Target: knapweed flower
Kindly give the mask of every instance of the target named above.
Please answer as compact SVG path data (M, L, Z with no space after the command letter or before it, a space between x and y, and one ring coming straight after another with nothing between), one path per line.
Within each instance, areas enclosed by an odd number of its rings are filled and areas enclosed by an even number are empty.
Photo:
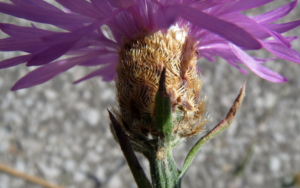
M171 110L174 114L173 121L174 126L173 132L180 137L188 137L196 134L202 130L202 126L210 120L206 115L206 99L200 99L201 81L198 77L198 71L196 67L197 53L197 43L191 38L186 35L186 30L176 27L172 27L164 33L160 31L153 33L146 33L128 41L123 41L123 46L119 52L119 57L120 63L117 67L117 75L116 84L119 107L118 119L128 130L132 130L141 135L148 136L149 134L158 136L158 132L156 124L155 117L157 115L155 98L159 88L159 82L163 68L165 68L165 86L167 98L169 98Z
M300 25L300 20L282 24L273 24L296 7L297 1L292 2L269 12L249 18L239 12L266 4L273 0L136 0L56 0L64 9L60 9L42 0L11 0L12 4L0 2L0 12L39 23L50 24L66 31L56 32L42 29L32 22L31 27L23 27L5 23L0 24L0 29L10 37L0 40L0 51L21 51L27 54L0 61L0 68L5 68L24 63L28 66L40 66L23 77L13 86L12 90L31 87L45 82L65 71L75 66L94 66L98 68L86 76L74 82L75 83L100 75L104 81L116 80L117 98L119 105L118 119L131 130L135 130L142 135L154 134L158 131L155 127L155 96L158 90L158 83L162 69L166 67L166 89L171 101L172 110L176 115L174 132L181 137L187 137L196 134L202 129L202 125L209 121L205 114L206 107L205 98L200 100L201 81L198 77L196 62L198 58L203 57L210 61L214 61L214 56L222 57L230 64L245 72L238 64L243 64L262 78L274 82L285 82L287 79L263 66L262 63L268 60L250 56L244 51L264 48L280 58L300 63L300 54L291 48L290 43L298 37L285 37L280 34L290 30Z
M276 56L293 62L300 63L300 54L291 47L291 43L298 37L286 37L280 34L290 30L300 25L300 20L281 24L273 23L292 11L297 6L297 0L271 11L252 17L245 16L242 11L265 5L274 0L54 0L64 8L58 8L42 0L10 0L11 3L0 2L0 12L31 21L54 26L66 32L56 32L42 29L33 22L29 28L0 22L0 29L10 37L0 40L0 51L21 51L27 54L0 61L0 68L5 68L24 63L28 66L38 66L38 68L29 73L22 78L13 86L12 90L31 87L45 82L75 66L94 66L98 68L86 76L73 83L78 83L89 78L101 76L104 81L116 80L118 109L115 113L118 122L129 138L134 149L145 154L150 161L153 185L159 185L158 181L162 177L167 177L162 169L171 174L162 184L170 183L169 187L176 187L196 153L200 146L228 126L232 121L236 112L236 108L241 102L244 95L244 87L227 118L195 145L184 166L182 172L178 170L172 158L172 149L187 137L193 136L201 131L204 124L209 121L206 114L206 98L200 99L201 81L196 64L198 58L203 57L210 61L214 61L214 56L219 56L244 73L247 72L238 65L243 64L260 77L273 82L286 82L286 78L262 65L267 59L249 56L246 51L264 48ZM158 91L161 85L159 80L164 80L164 96ZM161 99L162 103L158 104L156 99ZM160 111L165 118L160 119Z
M5 23L0 24L0 29L10 37L0 40L0 51L21 51L28 54L0 61L0 68L5 68L24 63L28 66L40 66L22 78L13 86L12 90L31 87L45 82L65 71L75 66L96 66L96 70L83 78L79 79L75 83L97 76L101 76L105 82L116 78L116 66L122 66L122 58L118 56L124 49L132 46L136 42L138 37L149 37L166 33L172 26L175 33L184 31L182 37L188 37L195 45L195 52L198 58L203 57L210 61L214 61L214 56L222 57L231 65L245 72L238 64L243 64L260 77L273 82L285 82L287 79L263 66L262 63L268 60L250 56L244 51L264 48L276 56L293 62L300 63L300 54L291 47L290 43L298 37L285 37L280 34L300 26L300 20L279 24L273 23L286 15L295 8L298 1L294 1L276 9L253 17L247 17L239 12L272 2L273 0L156 0L55 0L64 7L62 10L42 0L11 0L12 4L0 2L0 12L35 22L54 25L66 32L55 32L38 28L33 22L29 28Z

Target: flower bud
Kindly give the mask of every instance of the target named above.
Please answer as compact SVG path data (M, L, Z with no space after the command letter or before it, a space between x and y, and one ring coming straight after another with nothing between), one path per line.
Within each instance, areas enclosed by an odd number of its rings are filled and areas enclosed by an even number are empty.
M201 99L200 96L202 83L196 66L197 56L196 43L192 38L188 37L187 33L184 29L180 29L176 27L172 27L164 33L160 31L153 33L149 33L137 35L134 40L128 40L124 39L122 47L119 52L119 64L116 70L118 76L116 81L117 99L119 107L117 115L119 120L126 131L146 137L155 137L161 135L156 123L155 97L158 91L160 78L163 68L166 68L165 81L166 92L169 97L172 111L172 120L173 125L172 134L181 137L189 137L198 133L203 129L203 125L209 121L206 111L206 98Z

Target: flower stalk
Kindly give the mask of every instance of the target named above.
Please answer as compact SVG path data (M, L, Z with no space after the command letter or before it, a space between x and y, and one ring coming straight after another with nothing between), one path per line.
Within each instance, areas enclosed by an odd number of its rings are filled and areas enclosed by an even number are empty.
M152 184L153 188L179 188L181 187L181 183L180 179L178 182L178 177L180 173L180 171L177 167L172 154L172 150L173 148L169 146L169 147L161 149L159 149L155 152L153 152L153 155L148 159L149 161ZM162 155L163 152L163 157L158 155Z
M156 125L159 131L163 133L161 137L157 141L156 145L153 151L148 159L149 160L152 182L153 188L180 188L180 180L178 183L177 179L180 172L177 167L172 154L172 150L174 147L173 143L174 139L173 130L172 114L172 110L170 98L166 91L166 83L165 85L166 77L166 68L164 68L161 74L159 82L159 86L158 91L156 95L155 100Z
M144 187L161 188L181 188L181 180L191 164L196 155L203 146L207 142L221 133L230 126L233 121L245 95L245 81L238 95L226 117L210 131L198 141L190 151L186 158L185 162L181 171L178 169L173 157L172 151L182 140L179 139L174 130L174 124L170 97L167 93L166 84L166 68L163 68L159 81L159 85L157 93L155 97L155 122L158 133L157 137L147 142L144 138L140 140L133 135L127 134L122 130L122 126L112 114L109 110L109 112L113 127L113 133L119 142L122 150L137 184L140 188ZM148 160L149 161L152 186L150 184L132 149L131 145L134 145L135 151L143 153Z

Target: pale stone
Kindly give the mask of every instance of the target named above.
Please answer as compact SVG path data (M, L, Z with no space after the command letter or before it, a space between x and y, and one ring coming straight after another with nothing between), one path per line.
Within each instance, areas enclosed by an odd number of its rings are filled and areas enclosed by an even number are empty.
M97 126L101 117L100 118L100 114L98 110L94 109L87 109L89 110L84 110L83 114L83 118L89 123L89 125L93 126Z
M281 167L281 162L279 158L274 156L273 155L270 159L269 163L269 167L271 171L275 173L279 171Z

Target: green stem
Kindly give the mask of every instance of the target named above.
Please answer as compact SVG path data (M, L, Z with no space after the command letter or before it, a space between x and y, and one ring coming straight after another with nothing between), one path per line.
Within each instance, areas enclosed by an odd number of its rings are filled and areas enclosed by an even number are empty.
M162 150L164 149L159 149L159 150L149 157L150 169L152 181L152 184L153 188L180 188L181 186L181 181L178 181L178 177L180 173L180 172L177 167L172 155L172 150L170 149ZM165 155L162 159L160 155L164 155L165 153Z
M178 181L178 177L180 173L173 158L172 153L174 137L172 134L173 133L172 112L170 97L168 95L166 91L166 84L165 86L166 74L165 76L166 69L164 68L161 74L159 82L159 88L155 98L155 119L157 130L161 133L157 141L154 146L152 151L149 152L150 155L147 157L149 161L153 188L180 188L180 181Z

